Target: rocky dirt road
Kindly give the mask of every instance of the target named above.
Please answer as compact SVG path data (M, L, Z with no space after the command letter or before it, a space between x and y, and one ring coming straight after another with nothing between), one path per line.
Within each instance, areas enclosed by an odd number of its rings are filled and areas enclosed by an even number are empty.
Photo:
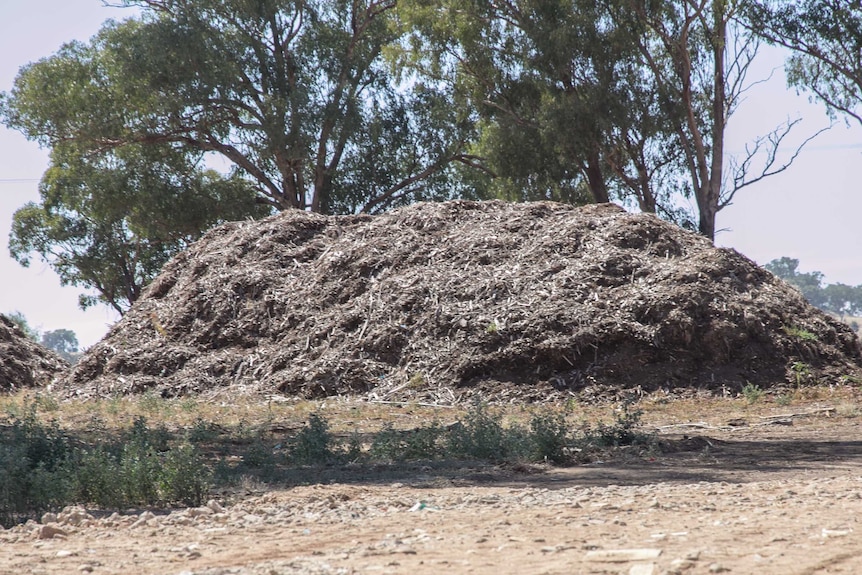
M248 575L374 573L574 574L703 574L707 573L776 574L862 573L862 443L857 418L819 416L737 422L733 425L674 425L661 430L662 453L565 469L463 467L457 470L415 464L393 482L391 474L328 485L313 485L212 502L205 508L94 517L85 510L71 509L57 517L0 532L0 573L64 574L69 573Z

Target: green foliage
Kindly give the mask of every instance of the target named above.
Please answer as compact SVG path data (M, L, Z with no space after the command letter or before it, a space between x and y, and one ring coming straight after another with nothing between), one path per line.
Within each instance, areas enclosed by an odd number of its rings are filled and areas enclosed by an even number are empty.
M532 455L534 460L551 462L557 464L562 464L570 462L570 449L572 445L571 431L567 423L564 415L560 413L542 412L533 415L530 422L531 439L534 447Z
M160 494L168 501L177 502L190 506L200 506L205 502L212 483L212 473L202 462L202 456L195 446L188 442L182 442L166 453L159 479Z
M825 104L831 116L839 113L862 123L860 108L862 101L862 62L857 54L862 43L862 6L857 2L829 0L801 0L797 2L788 2L781 0L766 0L749 5L747 22L758 34L772 44L789 48L792 52L786 63L787 78L790 85L806 91Z
M271 470L275 464L276 460L274 456L272 448L267 445L263 440L259 439L252 442L246 447L242 456L242 464L250 468Z
M141 7L141 17L106 24L89 44L74 43L63 46L57 54L22 69L13 88L0 103L0 113L7 125L48 146L70 141L82 151L108 150L117 155L128 146L173 150L186 159L213 152L232 164L236 174L252 182L259 200L277 209L298 208L322 212L373 211L406 201L450 195L445 172L459 157L472 125L464 109L452 105L434 84L399 75L383 55L402 35L394 19L394 3L275 0L270 2L187 0L126 0L123 4Z
M64 480L63 466L72 449L68 438L62 434L56 424L40 425L37 419L35 404L27 404L20 415L11 415L8 427L0 429L2 440L0 444L0 525L7 526L30 513L39 513L56 506L64 500L67 485Z
M42 345L60 354L69 354L77 352L79 346L77 337L74 331L66 329L57 329L44 332L41 336L41 341Z
M742 389L742 395L750 405L760 400L764 392L759 386L755 384L747 383Z
M639 430L642 413L639 409L633 409L630 401L624 401L618 411L612 424L599 423L594 429L588 427L584 431L585 443L588 445L592 444L601 447L617 447L628 445L647 444L650 440L649 436Z
M22 312L18 311L15 311L10 313L5 314L6 318L10 320L15 325L20 329L24 336L34 341L38 341L39 337L38 330L30 326L26 318Z
M286 466L317 467L336 462L362 463L411 461L449 458L496 462L527 461L563 464L589 460L597 454L625 445L648 445L649 437L639 430L640 412L623 405L613 422L574 427L563 412L545 408L534 411L527 427L515 424L504 425L501 416L485 403L476 402L462 420L444 427L437 420L415 429L399 430L387 424L364 445L357 433L344 440L334 435L322 414L311 414L305 427L272 448L262 435L251 433L246 425L223 436L218 427L198 420L178 440L162 426L149 426L146 419L138 416L129 427L110 437L102 420L94 420L81 438L71 439L53 423L41 423L36 416L36 403L29 403L8 417L9 424L0 428L0 524L7 526L37 514L71 504L93 504L107 509L170 504L201 505L213 485L222 485L250 479L268 481L283 479ZM212 467L207 461L214 458L213 447L222 441L240 449L240 464L223 459ZM279 449L284 444L286 456Z
M199 170L196 159L168 147L130 145L107 152L83 152L70 144L55 144L51 157L51 165L40 183L41 202L28 204L15 212L9 244L10 255L23 265L28 267L34 254L56 271L62 284L82 287L96 294L82 294L78 301L82 308L104 302L122 314L140 295L141 291L169 258L198 238L208 228L223 221L265 215L266 211L252 203L256 193L248 183L237 177L225 178L212 171Z
M797 361L790 365L790 368L794 378L796 387L798 388L809 378L811 373L810 370L811 366L805 362Z
M498 415L491 412L486 404L477 401L468 412L463 422L450 427L447 437L447 453L454 457L494 461L503 461L507 456L507 434L502 424L502 418Z
M799 260L787 257L783 257L770 261L762 267L778 277L794 285L801 291L803 295L812 305L819 306L823 304L824 300L822 293L822 286L823 274L817 271L808 273L802 273L798 271Z
M174 503L201 505L211 486L212 475L200 452L188 440L172 446L169 442L169 434L161 427L150 429L144 418L137 418L131 427L115 440L109 440L102 434L95 443L72 442L53 422L45 424L38 421L34 402L25 406L22 414L10 416L8 425L0 430L0 525L8 526L22 519L73 503L89 503L108 508Z
M430 459L440 458L445 453L442 439L444 435L444 429L435 421L428 426L406 431L395 430L391 423L385 424L383 428L375 434L368 452L371 458L386 461L396 461Z
M480 137L471 147L472 154L483 159L483 165L494 177L485 183L485 194L515 201L547 199L574 203L607 202L612 191L618 201L635 203L645 211L657 212L657 200L670 206L662 191L671 189L667 169L680 154L661 106L661 94L639 66L638 34L645 32L641 23L617 19L612 3L599 3L581 0L554 0L549 2L475 3L451 0L440 3L427 0L413 0L399 3L399 16L413 29L406 58L416 70L450 84L455 100L475 108L480 117Z
M811 332L799 327L795 326L784 326L782 329L787 335L796 339L800 341L817 341L818 339L817 335Z
M823 285L823 274L818 271L803 273L798 270L799 260L787 257L783 257L771 261L764 265L765 269L798 288L809 303L819 308L837 315L842 318L846 315L854 315L862 313L862 285L851 286L840 283Z
M326 463L334 458L334 439L329 430L329 424L321 415L314 413L309 416L308 422L292 441L289 451L289 457L292 462L298 465L318 465Z

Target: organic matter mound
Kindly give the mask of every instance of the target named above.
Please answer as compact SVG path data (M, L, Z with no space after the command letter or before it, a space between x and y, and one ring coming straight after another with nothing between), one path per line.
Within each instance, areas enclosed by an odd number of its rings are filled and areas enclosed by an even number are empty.
M58 374L68 367L68 363L58 355L28 338L19 328L16 324L4 316L0 314L0 391L12 391L27 387L35 387L47 384Z
M324 216L292 210L260 221L235 222L218 227L168 263L131 311L66 376L69 391L82 395L153 391L169 397L221 387L304 396L367 392L388 399L411 397L443 402L468 393L542 397L560 390L699 387L739 389L747 383L769 386L801 374L814 378L855 374L862 364L858 340L849 328L807 304L797 291L733 250L715 248L706 239L646 214L633 215L612 204L576 208L558 203L451 202L417 204L378 216Z

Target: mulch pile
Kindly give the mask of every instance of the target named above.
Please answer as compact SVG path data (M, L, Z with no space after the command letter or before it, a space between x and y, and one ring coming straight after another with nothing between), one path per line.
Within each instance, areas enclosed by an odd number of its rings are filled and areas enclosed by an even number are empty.
M861 373L860 343L850 328L807 304L799 292L735 251L716 248L704 238L646 214L630 214L611 204L578 208L558 203L453 202L417 204L378 216L325 216L292 210L263 220L231 223L216 228L167 264L129 313L65 375L63 382L69 394L88 396L152 391L167 397L220 389L311 397L362 392L380 400L413 399L446 403L476 393L495 398L538 398L601 389L650 391L685 387L738 390L748 383L765 387L804 378L830 382Z
M19 327L4 315L0 314L0 391L7 392L25 388L38 387L48 384L59 374L68 368L69 363L55 353L30 339L21 331Z

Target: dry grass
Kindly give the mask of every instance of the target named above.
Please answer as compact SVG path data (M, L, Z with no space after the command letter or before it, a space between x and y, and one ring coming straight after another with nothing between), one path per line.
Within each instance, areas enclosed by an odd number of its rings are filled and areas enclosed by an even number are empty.
M296 432L306 424L311 414L317 414L326 419L335 435L345 436L352 433L373 434L388 426L401 430L417 429L436 421L445 426L462 420L472 407L469 403L448 407L435 407L417 402L383 403L352 397L305 400L286 400L279 396L264 398L251 394L234 396L229 402L206 397L161 398L151 394L110 398L70 399L46 392L24 390L0 396L0 423L5 415L23 412L28 405L34 405L41 421L55 421L63 429L82 431L91 428L94 420L109 432L125 429L138 417L144 417L151 426L161 426L173 432L190 429L202 423L214 425L227 432L240 429L253 430L259 435L273 437ZM800 388L778 387L767 390L760 399L752 403L738 393L717 394L708 392L680 394L654 393L645 395L632 405L641 412L641 422L649 428L690 421L700 421L716 424L742 416L763 417L815 408L831 407L841 417L859 417L862 393L857 383L845 385L817 385ZM537 412L560 413L572 422L592 423L613 421L620 411L620 403L586 403L573 399L552 404L503 403L491 405L488 409L501 416L505 424L525 424Z

